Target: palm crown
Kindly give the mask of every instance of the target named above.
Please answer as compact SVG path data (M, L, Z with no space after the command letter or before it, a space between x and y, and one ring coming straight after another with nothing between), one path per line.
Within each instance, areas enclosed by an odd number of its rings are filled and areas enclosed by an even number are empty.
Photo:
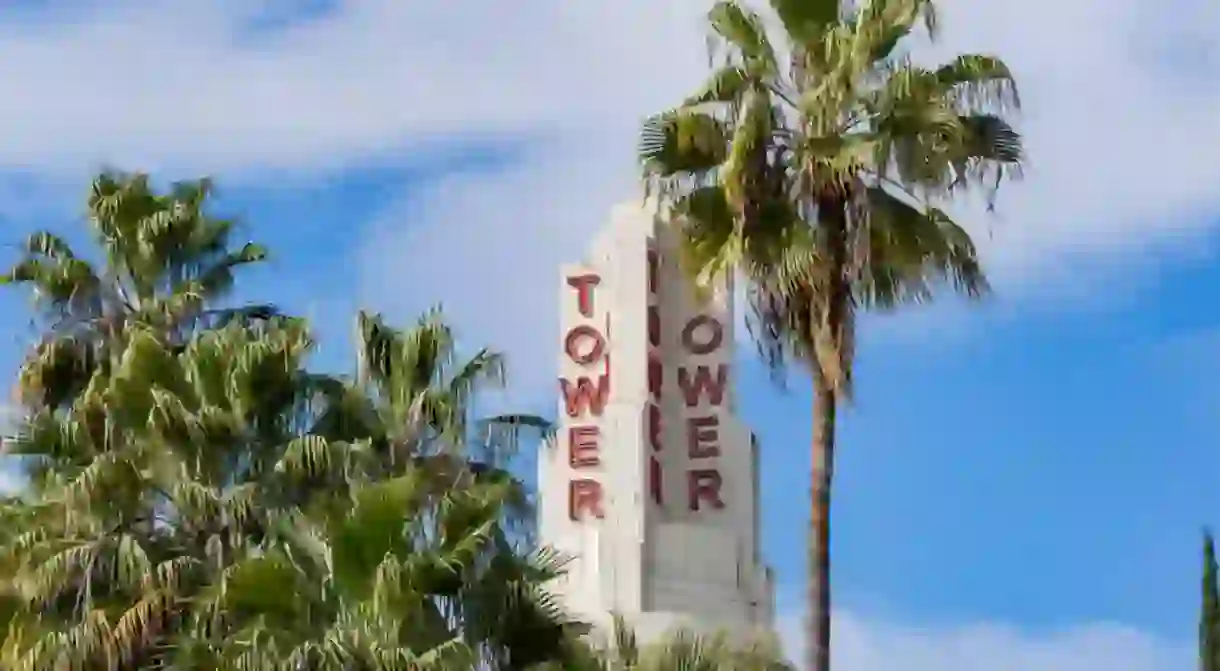
M957 190L980 182L992 186L1020 166L1020 138L1001 115L1019 103L1013 78L1001 59L984 55L962 55L934 69L918 65L899 45L920 24L935 31L934 7L929 0L872 0L853 12L842 12L838 0L772 0L783 38L778 44L769 37L761 17L736 1L722 0L708 13L720 60L707 85L677 108L656 116L645 125L640 148L647 182L667 197L685 232L687 263L703 283L738 268L752 278L751 294L762 339L811 357L818 373L847 392L853 343L850 314L836 315L834 311L928 300L937 281L948 280L969 296L984 293L987 285L969 236L936 204ZM850 299L838 305L818 305L828 283L841 280ZM827 216L845 216L844 226L827 226Z
M31 234L24 244L24 257L2 277L3 283L29 285L48 330L22 369L19 390L24 401L56 405L70 401L93 367L114 365L115 347L132 324L150 325L183 338L197 325L272 314L271 306L216 307L232 288L236 268L265 259L266 251L252 242L231 250L230 241L236 223L209 215L207 204L213 189L210 179L176 183L164 195L155 191L147 175L105 172L92 181L87 200L87 220L104 264L101 269L76 253L64 239L46 230Z

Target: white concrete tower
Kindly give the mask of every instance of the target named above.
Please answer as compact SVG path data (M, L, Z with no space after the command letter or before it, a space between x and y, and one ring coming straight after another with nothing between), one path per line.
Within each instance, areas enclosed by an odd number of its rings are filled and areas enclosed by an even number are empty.
M604 626L613 611L626 617L646 641L679 624L705 631L726 630L744 636L772 629L773 579L760 558L757 447L752 435L735 416L732 375L734 327L731 291L727 286L699 300L679 267L676 235L645 206L633 204L616 207L610 225L597 237L585 264L565 266L560 283L561 329L558 335L560 428L554 445L539 459L541 541L573 558L566 575L553 586L571 610L587 620Z

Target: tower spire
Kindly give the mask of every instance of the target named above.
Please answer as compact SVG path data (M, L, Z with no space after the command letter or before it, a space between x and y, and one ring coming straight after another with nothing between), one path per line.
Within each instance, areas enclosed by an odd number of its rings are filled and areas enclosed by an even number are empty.
M567 573L554 587L570 609L597 625L609 626L613 614L618 613L648 640L677 625L749 635L772 627L774 598L770 572L760 563L756 450L752 435L736 417L733 386L733 304L727 286L697 296L678 264L678 241L671 228L659 223L654 203L620 205L593 244L585 262L563 267L559 295L561 320L557 387L560 428L555 444L539 462L541 541L574 558Z

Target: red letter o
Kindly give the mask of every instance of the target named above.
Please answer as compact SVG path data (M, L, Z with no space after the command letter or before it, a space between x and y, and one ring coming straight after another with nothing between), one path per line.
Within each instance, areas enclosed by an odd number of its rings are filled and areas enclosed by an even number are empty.
M687 322L682 332L682 342L685 348L694 354L699 355L709 354L719 348L722 343L724 335L723 327L719 321L708 315L698 315ZM712 330L710 337L705 343L696 343L694 337L695 330L704 325L710 326Z
M606 343L601 334L590 325L580 325L570 329L565 338L564 349L568 356L575 362L582 365L592 363L600 359L604 352ZM583 339L593 339L593 344L589 351L582 354L580 350L580 344Z

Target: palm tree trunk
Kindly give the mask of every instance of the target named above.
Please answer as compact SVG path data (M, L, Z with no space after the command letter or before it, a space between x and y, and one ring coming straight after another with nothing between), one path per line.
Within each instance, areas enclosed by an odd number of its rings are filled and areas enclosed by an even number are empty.
M825 306L824 322L813 328L823 328L833 344L832 360L819 360L815 353L811 471L810 526L808 538L809 572L808 590L810 623L808 644L809 670L814 671L831 671L831 501L836 432L836 414L839 395L848 383L852 356L847 327L851 318L851 287L848 277L848 199L850 185L829 185L817 198L819 229L823 236L829 264L821 290L827 294L821 304ZM818 315L816 307L810 313Z
M815 385L813 404L813 418L810 527L808 538L808 557L810 573L807 587L809 607L808 668L814 671L830 671L831 595L830 565L831 497L835 440L835 427L837 403L836 393L830 385L819 380Z

